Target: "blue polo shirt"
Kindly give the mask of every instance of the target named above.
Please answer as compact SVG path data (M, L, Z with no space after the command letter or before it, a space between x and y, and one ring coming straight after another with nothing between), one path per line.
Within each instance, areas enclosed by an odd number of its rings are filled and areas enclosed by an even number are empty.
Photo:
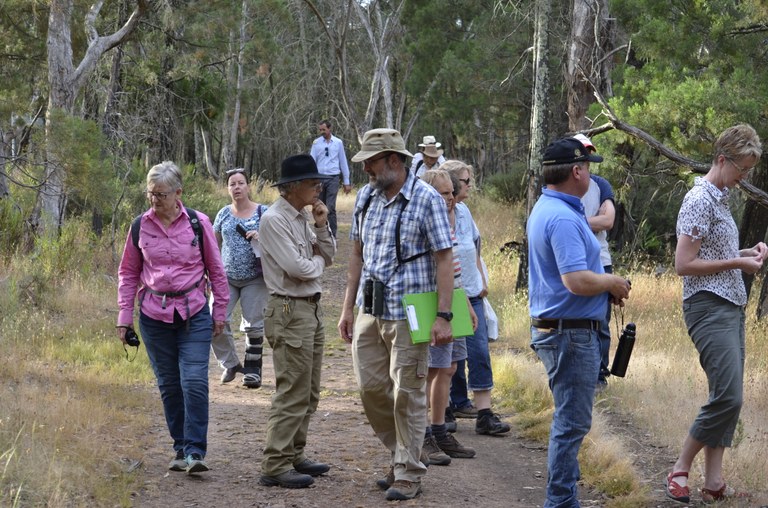
M531 317L551 319L586 319L599 320L604 319L608 296L607 292L591 297L575 295L564 286L560 275L576 271L589 270L599 274L604 273L600 255L600 245L588 225L582 203L578 197L550 190L546 188L533 208L527 224L529 263L529 305Z

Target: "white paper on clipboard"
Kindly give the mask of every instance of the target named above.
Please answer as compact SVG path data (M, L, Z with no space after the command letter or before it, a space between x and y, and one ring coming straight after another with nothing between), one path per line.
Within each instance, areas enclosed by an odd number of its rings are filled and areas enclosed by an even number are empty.
M406 305L406 315L410 330L413 331L417 331L419 328L418 323L418 319L416 315L416 310L414 305Z

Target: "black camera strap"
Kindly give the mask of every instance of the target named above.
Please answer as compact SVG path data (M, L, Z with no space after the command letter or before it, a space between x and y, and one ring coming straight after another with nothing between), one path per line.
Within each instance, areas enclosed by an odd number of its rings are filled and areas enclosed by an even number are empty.
M399 267L404 264L415 260L428 254L432 251L428 250L405 258L402 257L401 236L402 213L410 202L405 196L401 194L400 206L395 227L395 235L396 257L399 265L395 268L395 273ZM363 251L363 227L366 215L371 203L373 196L373 191L368 196L362 209L359 221L359 225L361 249L361 256ZM415 175L411 190L412 196L419 178Z

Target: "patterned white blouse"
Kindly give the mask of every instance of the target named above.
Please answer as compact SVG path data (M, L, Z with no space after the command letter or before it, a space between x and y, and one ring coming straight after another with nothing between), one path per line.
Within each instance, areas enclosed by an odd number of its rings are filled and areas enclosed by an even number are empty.
M698 256L701 260L724 260L739 257L739 248L738 229L729 209L728 204L729 193L727 188L722 191L702 177L696 177L693 186L685 196L678 215L676 230L678 241L691 241L681 235L687 235L695 240L702 240ZM687 299L701 291L709 291L737 305L746 305L747 297L741 270L731 269L708 275L695 276L691 275L683 276L683 300Z

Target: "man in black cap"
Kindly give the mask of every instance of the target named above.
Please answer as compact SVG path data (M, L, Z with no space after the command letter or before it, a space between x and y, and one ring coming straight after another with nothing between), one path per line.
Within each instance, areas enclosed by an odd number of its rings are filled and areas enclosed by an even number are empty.
M282 162L281 177L276 185L281 195L261 217L260 238L264 279L270 294L264 315L265 337L272 348L276 383L268 424L260 481L262 485L295 488L307 487L313 483L313 478L328 471L330 466L308 459L304 451L311 414L316 411L320 395L321 368L324 342L324 331L319 304L322 287L320 279L325 267L331 264L336 251L336 245L328 224L328 208L318 199L323 179L312 156L304 154L287 158ZM311 215L305 208L311 204Z
M600 257L600 245L589 227L580 198L587 192L590 184L589 162L601 162L603 157L589 152L581 142L571 137L554 141L546 148L542 164L545 189L532 211L527 226L529 249L529 301L531 321L531 346L542 361L547 372L555 408L549 438L547 496L544 508L578 506L576 485L580 475L577 455L584 436L590 431L596 379L600 368L600 347L598 333L608 300L621 306L629 294L630 282L618 276L604 273Z

